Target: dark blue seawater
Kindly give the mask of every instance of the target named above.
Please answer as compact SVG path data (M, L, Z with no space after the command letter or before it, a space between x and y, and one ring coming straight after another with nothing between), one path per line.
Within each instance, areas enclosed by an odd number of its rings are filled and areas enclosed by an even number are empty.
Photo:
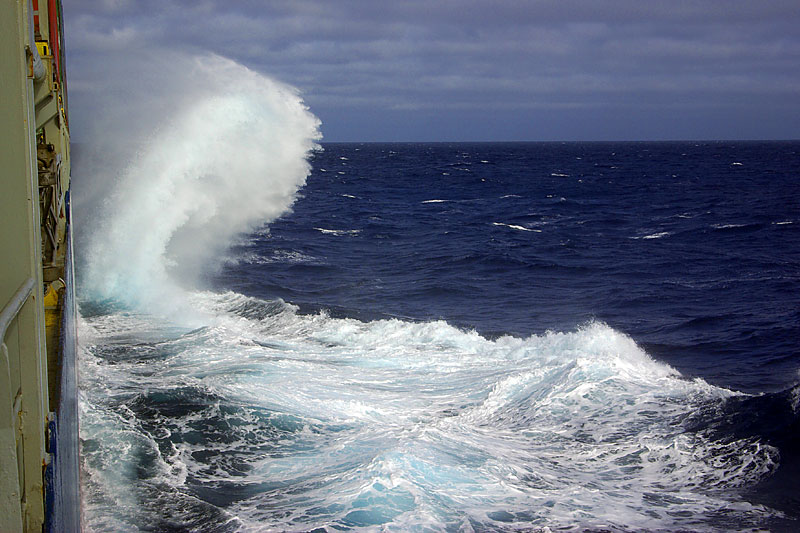
M800 526L800 426L800 142L669 142L657 143L326 144L311 157L312 172L289 213L235 242L219 269L206 280L210 290L183 292L186 306L209 317L189 326L179 316L145 312L83 294L82 433L88 523L93 530L231 531L796 531Z
M313 159L313 172L291 213L270 225L269 232L236 249L250 259L226 270L216 279L217 287L266 298L278 297L300 306L302 313L328 309L333 315L367 320L389 317L443 321L493 337L506 334L520 336L567 330L596 319L633 337L647 352L690 376L699 376L714 384L748 392L779 391L798 382L800 365L800 142L649 142L645 143L327 144Z

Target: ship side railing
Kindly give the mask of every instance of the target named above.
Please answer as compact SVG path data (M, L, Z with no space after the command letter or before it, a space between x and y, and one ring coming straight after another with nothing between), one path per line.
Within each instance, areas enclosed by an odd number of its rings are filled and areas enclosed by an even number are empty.
M33 277L29 277L22 285L6 305L0 313L0 339L2 339L2 348L7 358L7 347L5 343L5 338L8 328L19 313L25 303L31 295L35 286L35 281Z
M16 381L12 380L12 368L18 369L18 359L19 339L13 338L16 342L11 350L6 342L9 331L19 329L14 325L22 322L19 316L33 296L37 281L32 277L28 277L9 300L0 312L0 396L0 404L5 412L0 413L0 451L3 455L2 460L5 464L2 472L4 479L0 480L1 489L0 494L0 524L5 528L20 530L24 527L24 513L20 506L25 497L26 489L22 476L27 472L25 466L21 465L20 434L24 408L21 390L15 387Z

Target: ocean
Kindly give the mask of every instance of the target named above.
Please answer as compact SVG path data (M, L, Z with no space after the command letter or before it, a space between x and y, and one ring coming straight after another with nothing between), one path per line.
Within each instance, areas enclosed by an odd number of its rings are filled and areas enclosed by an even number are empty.
M80 284L82 486L87 527L95 531L789 531L800 529L798 407L800 396L800 142L575 142L565 143L325 143L307 150L307 164L292 179L282 208L213 246L195 235L188 241L214 250L214 260L185 269L177 237L197 214L181 216L170 227L132 225L123 261L147 272L144 285L128 276L103 293L85 278ZM213 224L230 224L227 213L247 211L248 197L265 202L257 188L273 189L285 178L279 173L264 184L251 176L246 193L222 210L193 195L191 203L219 213ZM179 282L146 297L141 292L162 276ZM157 274L146 270L140 256L164 262ZM155 253L140 235L164 234ZM131 200L130 211L152 221L150 211ZM167 187L173 199L186 191Z

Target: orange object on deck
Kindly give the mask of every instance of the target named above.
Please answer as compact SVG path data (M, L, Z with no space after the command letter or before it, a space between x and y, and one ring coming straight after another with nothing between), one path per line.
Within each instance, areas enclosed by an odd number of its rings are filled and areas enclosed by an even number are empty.
M57 0L48 0L49 33L50 41L57 79L61 82L61 65L59 19L59 10L60 6ZM38 0L34 0L34 9L38 3Z

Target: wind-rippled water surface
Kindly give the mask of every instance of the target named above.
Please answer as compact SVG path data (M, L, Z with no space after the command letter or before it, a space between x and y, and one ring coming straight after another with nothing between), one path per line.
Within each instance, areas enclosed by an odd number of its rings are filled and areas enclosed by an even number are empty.
M796 529L798 517L798 334L800 330L800 180L800 143L327 144L311 158L312 172L289 214L238 238L203 290L169 291L170 305L153 310L85 294L81 308L83 485L88 527L100 531L443 531L590 530L633 531Z

